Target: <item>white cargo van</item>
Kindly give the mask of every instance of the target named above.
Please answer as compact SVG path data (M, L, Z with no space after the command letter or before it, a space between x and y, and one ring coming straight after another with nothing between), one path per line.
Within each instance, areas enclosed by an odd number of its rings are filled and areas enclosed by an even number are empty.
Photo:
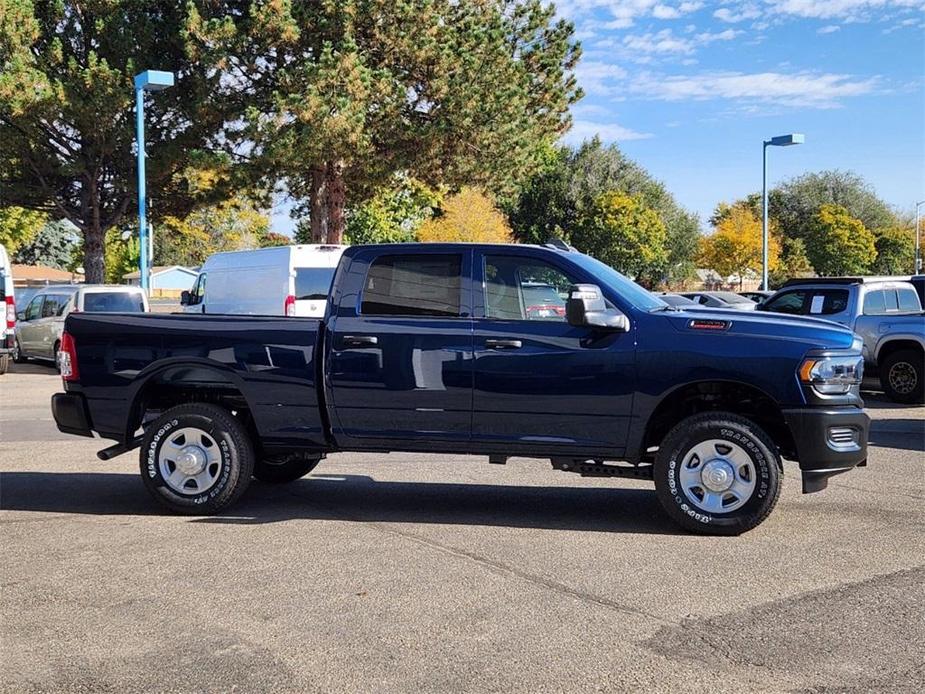
M15 343L16 312L12 271L10 260L4 245L0 245L0 307L4 313L0 318L0 374L6 373L8 369Z
M345 246L339 245L294 245L253 250L217 253L206 260L191 290L182 294L181 301L186 313L279 315L312 317L323 317L333 275Z

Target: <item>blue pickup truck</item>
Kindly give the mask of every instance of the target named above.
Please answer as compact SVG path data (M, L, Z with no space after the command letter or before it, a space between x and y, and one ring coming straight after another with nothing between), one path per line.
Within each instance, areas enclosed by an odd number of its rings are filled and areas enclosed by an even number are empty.
M153 497L177 513L216 513L239 499L252 479L283 483L304 476L327 454L339 451L411 451L480 454L499 464L514 456L548 459L556 470L587 476L650 479L667 514L687 530L733 536L755 527L770 514L780 494L784 458L799 461L804 492L823 490L829 477L866 463L869 420L858 391L863 368L860 342L849 330L826 321L784 315L677 310L594 258L553 247L511 245L411 244L350 247L336 270L324 319L217 315L71 314L59 353L65 392L53 395L52 410L60 431L116 441L98 454L103 460L139 447L141 476Z

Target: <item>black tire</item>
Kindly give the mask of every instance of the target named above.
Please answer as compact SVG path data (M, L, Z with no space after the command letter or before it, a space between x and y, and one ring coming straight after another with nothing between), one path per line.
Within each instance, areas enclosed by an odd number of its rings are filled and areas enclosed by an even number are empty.
M140 453L140 469L145 486L157 501L174 512L192 515L206 515L213 514L234 503L244 492L250 483L254 465L253 447L246 429L228 410L212 404L193 403L176 406L166 411L146 428ZM184 429L193 429L205 434L217 447L216 461L205 466L215 478L215 483L199 492L194 485L188 493L179 493L163 475L160 454L165 445L177 445L179 439L170 439L171 433L177 433ZM179 445L187 445L184 437ZM167 461L164 466L169 468L171 462ZM206 449L212 451L210 444Z
M889 399L895 402L906 404L920 404L925 402L925 357L921 350L909 349L902 349L889 354L879 366L879 375L881 386Z
M661 444L654 463L654 477L658 498L668 515L683 528L700 534L717 535L738 535L754 528L766 519L777 503L782 483L782 464L775 445L767 434L751 420L726 412L708 412L688 417L676 425L665 437ZM698 445L731 451L751 462L752 468L744 467L749 476L754 475L747 501L729 492L719 492L714 497L724 504L730 501L731 512L720 512L705 509L702 505L709 493L701 486L702 497L698 497L695 490L685 489L681 478L683 465L688 479L699 466L711 462L689 459ZM717 452L717 461L723 462L722 453ZM707 443L715 440L720 443L714 444ZM735 468L734 462L729 469Z
M0 356L0 375L6 374L8 372L10 363L10 356L5 354L5 355Z
M321 459L317 454L301 453L295 453L287 455L266 457L255 464L253 473L254 477L262 482L277 484L293 482L303 477L309 473L317 466Z
M18 364L24 363L28 360L23 354L18 338L14 342L13 357L13 361Z

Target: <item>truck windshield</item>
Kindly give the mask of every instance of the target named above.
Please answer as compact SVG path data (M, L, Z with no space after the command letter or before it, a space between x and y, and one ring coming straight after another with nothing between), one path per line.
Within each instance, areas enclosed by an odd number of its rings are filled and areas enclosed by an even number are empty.
M295 287L295 296L297 300L327 300L335 268L296 268Z
M622 274L605 264L589 256L578 253L573 253L568 256L586 271L614 290L620 296L639 310L648 311L670 308L668 304L657 296L646 290Z

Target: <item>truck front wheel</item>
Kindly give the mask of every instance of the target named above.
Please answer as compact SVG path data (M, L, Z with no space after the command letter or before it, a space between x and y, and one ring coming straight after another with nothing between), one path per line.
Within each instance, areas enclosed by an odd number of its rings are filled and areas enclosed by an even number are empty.
M879 366L880 378L881 385L888 397L895 402L907 404L922 403L925 399L925 362L921 350L907 349L900 349L888 355Z
M254 466L253 448L245 427L227 410L212 404L193 403L176 406L166 411L146 428L140 452L140 467L145 486L158 502L179 514L204 515L215 513L235 502L249 485Z
M666 436L659 447L654 466L654 476L658 498L668 515L683 528L697 533L717 535L737 535L756 527L771 513L778 499L782 482L782 466L775 445L764 431L748 419L725 412L709 412L688 417L677 424Z
M287 483L300 479L312 471L318 464L321 458L317 454L301 453L266 457L256 463L253 474L256 479L268 483Z

